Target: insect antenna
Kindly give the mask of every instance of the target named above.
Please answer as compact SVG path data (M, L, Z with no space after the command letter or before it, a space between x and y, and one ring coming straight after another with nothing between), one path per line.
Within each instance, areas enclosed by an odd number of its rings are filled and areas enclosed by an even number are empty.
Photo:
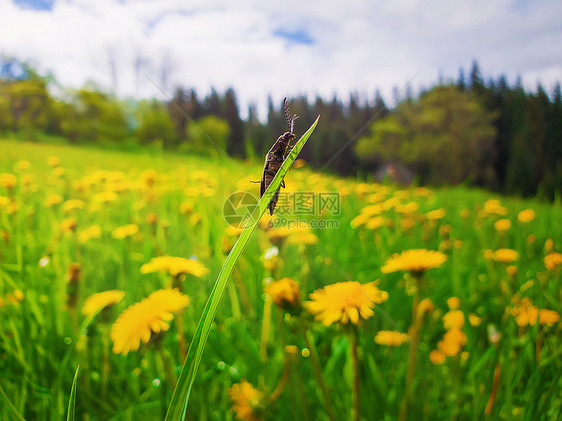
M283 110L291 133L293 133L295 120L299 117L295 113L291 118L291 112L290 114L289 106L287 100L285 96L283 103Z

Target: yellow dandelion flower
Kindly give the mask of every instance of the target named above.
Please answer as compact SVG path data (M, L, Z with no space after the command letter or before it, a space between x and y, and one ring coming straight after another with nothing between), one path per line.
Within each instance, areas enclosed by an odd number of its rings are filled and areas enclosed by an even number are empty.
M386 218L380 216L376 216L370 218L365 225L367 229L372 230L376 230L385 225L387 222Z
M535 219L536 218L536 214L534 210L530 209L526 209L519 212L519 213L517 218L519 222L523 223L527 223Z
M148 297L137 303L132 305L122 312L113 325L110 332L110 336L113 342L113 353L126 355L130 351L138 351L141 342L147 344L152 335L169 329L169 322L173 319L174 314L186 307L189 302L189 297L181 293L176 289L163 289L150 294Z
M506 267L506 272L509 276L513 278L517 275L518 271L518 270L517 266L513 265L510 265Z
M540 324L545 325L547 325L551 327L560 320L560 316L559 315L556 311L545 309L541 309L539 313L539 320Z
M65 169L61 167L58 167L53 169L52 174L55 178L62 177L65 173Z
M438 348L441 352L447 356L453 356L458 354L463 346L466 344L466 335L459 329L451 329L446 332L443 338L443 340L438 343Z
M166 256L153 257L148 263L141 266L140 271L143 274L158 272L167 272L173 277L184 274L189 274L201 278L210 272L200 261L193 259L188 259L180 257Z
M355 229L362 225L364 225L369 219L369 215L364 214L360 214L354 218L350 223L351 228Z
M20 160L15 166L14 164L14 169L17 169L25 171L25 170L29 169L31 165L29 161L25 160Z
M386 260L385 264L381 270L384 273L389 273L397 271L409 271L413 273L421 273L428 269L440 267L447 259L447 256L441 252L422 249L413 249L404 251L399 254L396 253Z
M447 300L447 304L450 310L457 310L460 306L460 301L458 297L451 297Z
M375 337L375 342L380 345L391 346L399 346L409 341L408 335L405 334L398 331L378 331Z
M105 308L113 305L119 303L123 298L126 292L118 290L110 290L98 293L89 296L85 301L82 310L83 314L88 317L93 315Z
M445 217L446 213L446 211L443 207L439 209L430 211L426 213L426 218L429 220L436 221L434 220L439 220Z
M280 280L271 282L265 286L264 291L272 300L279 307L286 309L297 307L300 305L300 289L298 283L290 278L283 278Z
M425 187L418 187L414 189L414 194L421 197L430 197L433 193L432 191Z
M63 199L62 196L61 196L57 194L53 194L46 197L44 202L45 206L50 207L54 206L54 205L62 203Z
M547 270L554 271L558 269L562 264L562 253L560 253L554 252L549 254L544 257L544 263Z
M395 210L398 214L399 213L406 215L410 215L413 214L417 212L419 208L419 204L416 202L409 202L409 203L397 206L396 206Z
M534 326L538 320L539 314L539 310L534 306L529 298L523 298L522 300L515 304L511 310L512 317L515 317L518 326L523 327L529 325Z
M305 303L306 309L315 316L316 320L322 322L326 327L336 322L343 324L350 322L354 324L359 324L360 318L367 319L375 314L373 310L375 304L380 304L388 299L388 293L377 288L374 283L363 284L353 281L332 284L317 290L310 294L311 301Z
M472 326L478 326L481 324L482 320L482 318L474 314L471 314L468 316L469 322Z
M118 239L124 239L132 236L139 232L139 228L138 225L134 224L129 224L115 228L112 232L112 237Z
M460 216L465 219L468 219L466 218L470 217L470 211L468 209L464 209L460 211Z
M549 254L550 252L554 251L554 242L552 238L550 238L545 241L544 248L545 254Z
M510 229L511 227L511 221L507 219L500 219L494 223L494 227L499 233L503 233Z
M11 202L10 198L5 196L0 196L0 209L4 207L9 205Z
M437 350L432 350L429 355L429 358L431 362L435 365L439 365L444 363L446 359L446 355L440 351L436 349Z
M60 165L60 158L59 158L55 156L51 156L47 158L47 164L52 167L56 167Z
M517 251L510 249L505 248L503 249L499 249L495 251L490 250L486 250L485 254L485 258L496 262L507 263L512 263L518 259L519 255Z
M105 191L103 192L96 193L92 198L93 202L104 203L106 204L117 200L118 196L115 192L111 191Z
M78 233L78 239L81 244L88 242L91 239L99 239L101 236L101 227L98 225L93 225L83 230Z
M263 402L264 397L262 393L245 380L240 381L242 382L233 385L229 390L229 395L232 402L232 406L231 408L235 413L237 419L244 421L258 421L262 418L261 413L263 410Z
M16 185L17 179L15 175L14 174L6 173L1 173L0 176L0 185L6 188L7 189L11 189Z
M67 218L63 220L62 220L60 224L60 228L62 232L67 233L74 232L77 226L77 220L74 218Z
M185 214L190 214L193 212L194 208L194 207L193 203L185 201L180 204L180 213Z
M452 329L461 329L464 324L464 315L462 311L458 310L451 310L444 315L442 319L444 327L449 330Z
M290 235L287 240L287 244L296 244L313 245L318 243L318 238L315 234L308 232L297 232Z
M71 200L67 200L62 206L62 209L64 213L69 213L72 211L79 209L84 209L86 205L87 204L83 201L79 199L69 199Z

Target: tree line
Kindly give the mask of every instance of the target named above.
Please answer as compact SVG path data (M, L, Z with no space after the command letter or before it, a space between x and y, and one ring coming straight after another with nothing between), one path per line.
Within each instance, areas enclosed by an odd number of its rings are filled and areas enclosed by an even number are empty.
M358 175L369 178L387 164L400 165L409 169L421 184L451 184L463 182L508 194L537 195L553 198L562 186L562 108L560 84L549 94L540 84L535 92L526 91L519 80L511 87L505 76L485 81L475 62L467 78L462 70L457 80L442 81L414 96L408 88L403 95L396 89L392 101L395 107L389 107L377 90L371 98L352 93L345 101L335 96L328 100L318 97L312 102L305 96L289 98L291 111L299 115L295 131L300 134L321 114L321 122L315 131L315 140L308 143L301 156L313 167L343 175ZM250 106L245 121L241 117L235 91L229 88L222 94L213 89L203 98L193 89L177 87L170 101L144 100L120 100L91 84L77 90L63 89L51 78L40 77L33 69L14 60L2 59L0 63L0 134L18 133L33 141L43 134L63 137L72 143L92 143L125 146L158 144L165 148L200 154L218 154L218 147L239 158L262 158L280 134L288 130L281 103L276 104L269 97L267 121L258 120L255 105Z

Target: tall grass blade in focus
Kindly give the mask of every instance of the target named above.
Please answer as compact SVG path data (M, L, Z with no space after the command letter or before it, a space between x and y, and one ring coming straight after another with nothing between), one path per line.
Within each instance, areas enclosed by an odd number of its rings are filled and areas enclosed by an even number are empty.
M237 242L227 257L207 302L192 341L184 363L166 415L166 421L175 421L184 419L191 390L204 350L215 315L233 269L247 244L261 217L266 210L273 196L281 184L285 176L318 123L319 116L312 125L297 142L285 160L255 209L250 220L246 225Z
M74 378L72 384L67 413L67 421L74 421L75 419L75 407L76 393L76 389L78 374L80 367L78 366L76 370Z

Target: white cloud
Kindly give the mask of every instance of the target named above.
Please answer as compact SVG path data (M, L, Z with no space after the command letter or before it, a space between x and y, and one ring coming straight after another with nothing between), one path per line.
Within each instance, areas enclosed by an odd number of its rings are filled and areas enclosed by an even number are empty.
M176 83L195 88L202 96L213 86L220 90L232 85L238 94L243 113L250 101L257 102L263 112L268 92L279 102L284 95L302 94L329 96L336 93L345 98L351 90L358 91L373 98L376 87L389 99L394 86L401 87L415 74L414 87L426 86L435 81L439 74L455 79L461 66L467 69L475 57L486 75L507 74L511 81L519 74L527 86L533 89L539 79L550 89L562 73L562 28L559 24L562 3L552 0L533 2L499 0L492 2L482 0L449 2L439 1L377 1L328 2L318 0L310 2L284 1L273 4L248 0L240 2L210 1L185 2L180 0L123 2L115 0L79 1L57 0L52 11L48 12L17 8L10 0L0 0L0 53L27 60L43 71L51 71L63 85L78 87L90 79L110 89L114 83L110 68L115 67L117 93L122 96L163 96L142 74L135 72L135 62L141 62L143 71L171 95ZM273 34L280 29L290 33L302 31L313 39L313 43L295 43ZM168 67L168 82L163 86L162 72Z

